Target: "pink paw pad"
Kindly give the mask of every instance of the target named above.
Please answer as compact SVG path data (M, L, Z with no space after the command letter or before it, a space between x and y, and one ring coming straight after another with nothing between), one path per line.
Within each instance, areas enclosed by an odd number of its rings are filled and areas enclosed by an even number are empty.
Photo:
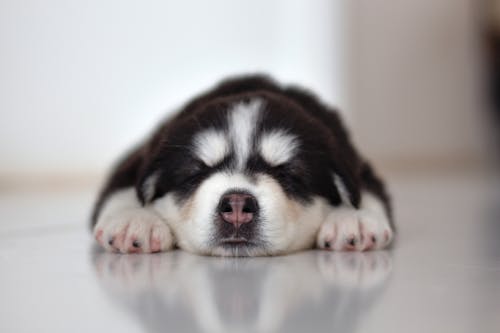
M156 252L160 252L161 250L161 243L159 239L157 238L152 238L150 242L151 252L155 253Z
M364 250L369 250L373 249L376 245L377 240L375 234L373 233L369 233L365 238L365 245Z
M360 241L353 233L345 238L344 243L343 250L350 251L355 251L356 249L356 247L359 243Z
M390 231L386 230L384 232L384 240L386 244L388 242L390 237L389 232Z
M102 240L103 231L104 230L100 229L95 233L95 239L99 242L103 241Z
M141 253L142 251L142 246L141 242L137 239L137 236L131 236L130 239L131 242L127 249L127 253Z

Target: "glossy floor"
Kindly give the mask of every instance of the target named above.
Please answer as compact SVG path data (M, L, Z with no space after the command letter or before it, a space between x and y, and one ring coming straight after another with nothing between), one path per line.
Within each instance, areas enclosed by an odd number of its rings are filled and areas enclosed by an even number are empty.
M0 191L0 332L319 332L500 332L500 199L500 182L497 176L468 173L451 175L440 174L392 178L392 190L397 203L398 241L393 250L365 253L339 253L311 251L275 258L220 258L195 256L181 251L154 255L124 255L103 253L94 247L85 222L92 197L91 191Z

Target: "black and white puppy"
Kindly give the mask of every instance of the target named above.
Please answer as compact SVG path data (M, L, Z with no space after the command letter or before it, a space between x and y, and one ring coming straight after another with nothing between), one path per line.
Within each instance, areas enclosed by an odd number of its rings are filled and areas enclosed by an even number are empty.
M94 236L105 249L123 253L149 253L169 250L175 246L193 253L228 256L256 256L284 254L317 246L322 249L363 251L384 248L392 242L394 232L389 199L383 184L366 161L355 150L337 113L323 104L312 94L294 87L282 87L263 75L230 79L194 99L161 125L147 141L128 154L113 171L96 204L92 221Z

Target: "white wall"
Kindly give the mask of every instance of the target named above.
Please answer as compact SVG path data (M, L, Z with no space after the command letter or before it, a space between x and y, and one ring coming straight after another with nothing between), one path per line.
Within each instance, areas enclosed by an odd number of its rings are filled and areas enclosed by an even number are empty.
M75 175L101 173L126 149L139 140L170 110L226 75L245 72L267 71L283 82L295 82L309 87L330 103L340 106L348 120L361 149L378 164L476 163L489 154L485 133L487 129L481 97L482 90L479 73L477 9L475 0L296 0L130 1L2 0L0 4L0 181L18 176Z
M12 174L76 174L106 170L122 151L144 136L169 109L182 103L193 94L208 87L225 75L244 72L263 71L271 73L284 82L298 82L313 89L329 102L342 105L342 63L341 50L342 2L325 0L281 1L254 0L250 1L212 0L208 1L127 1L3 0L0 6L0 176L6 177Z

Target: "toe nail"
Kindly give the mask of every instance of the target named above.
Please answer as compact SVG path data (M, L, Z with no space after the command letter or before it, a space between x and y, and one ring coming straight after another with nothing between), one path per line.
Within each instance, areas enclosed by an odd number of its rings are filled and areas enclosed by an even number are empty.
M330 248L331 247L331 243L329 241L325 241L324 246L326 248Z
M111 246L112 246L114 241L114 237L112 237L108 240L108 244Z
M373 234L371 237L372 242L375 243L376 243L376 238Z
M136 240L134 240L132 244L134 246L132 247L139 248L140 246L140 242Z
M348 237L347 243L352 246L355 246L356 242L356 239L353 237L349 238Z

